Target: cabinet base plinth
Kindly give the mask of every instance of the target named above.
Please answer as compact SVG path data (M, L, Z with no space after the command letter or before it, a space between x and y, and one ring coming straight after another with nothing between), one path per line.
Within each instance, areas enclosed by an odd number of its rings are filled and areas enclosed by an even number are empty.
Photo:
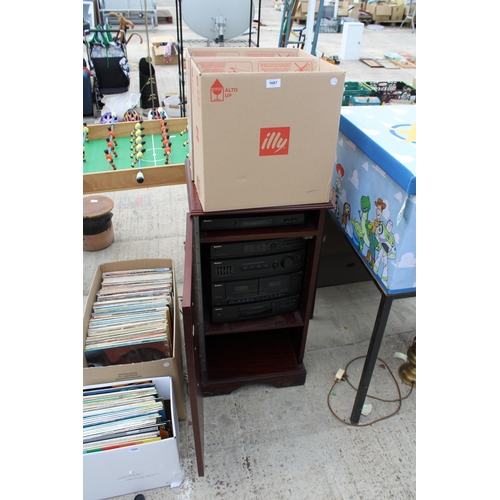
M289 387L303 385L306 379L306 371L303 366L298 368L296 373L292 373L268 376L257 377L253 377L250 379L235 379L223 381L211 381L201 385L201 392L204 397L220 395L227 395L240 388L246 385L255 384L267 384L279 388Z

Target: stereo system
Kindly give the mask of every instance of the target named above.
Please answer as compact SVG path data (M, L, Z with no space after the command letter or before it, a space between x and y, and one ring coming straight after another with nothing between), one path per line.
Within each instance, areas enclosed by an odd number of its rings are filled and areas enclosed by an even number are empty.
M204 217L200 217L200 230L216 230L239 229L254 228L275 227L295 225L304 224L306 214L302 213L287 214L279 214L258 216L252 215L248 216L228 217L218 217L214 218Z
M300 302L300 296L295 296L278 299L270 301L259 302L247 305L239 305L213 308L212 313L212 322L219 323L264 317L292 312L298 309Z
M221 282L229 280L234 280L272 276L299 271L303 269L305 261L305 249L299 251L267 255L251 258L229 259L217 260L211 262L211 282Z
M211 259L220 259L224 257L239 257L249 255L258 255L282 252L287 252L306 248L306 241L302 238L285 238L283 239L273 240L255 241L236 243L231 243L212 245L210 251Z
M282 238L276 239L215 244L210 245L210 287L212 311L212 322L218 323L258 318L296 311L300 304L300 294L306 257L307 240L300 238Z
M292 274L240 281L220 283L212 283L211 293L212 301L212 306L219 306L253 302L278 298L286 296L299 294L302 282L302 272L292 273Z

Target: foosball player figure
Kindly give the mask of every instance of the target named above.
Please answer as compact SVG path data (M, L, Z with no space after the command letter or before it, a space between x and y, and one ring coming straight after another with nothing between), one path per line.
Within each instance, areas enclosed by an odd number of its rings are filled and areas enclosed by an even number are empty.
M88 142L89 141L88 136L89 129L86 122L85 124L84 122L83 127L83 132L84 142Z
M142 142L137 144L135 148L136 151L140 151L144 152L147 150L144 147L145 143L146 145L145 141Z
M88 128L86 123L84 123L83 126L83 159L84 163L86 161L85 154L85 143L88 142L88 136L89 128Z
M107 151L109 150L104 150L104 151L106 155L106 159L108 163L113 169L114 170L116 170L116 167L113 160L113 156Z
M136 167L135 166L143 156L143 153L147 151L144 149L141 150L136 152L134 161L133 162L131 166L134 167Z
M107 138L106 140L108 148L108 152L112 153L116 159L118 156L115 150L114 144L111 138Z
M135 130L132 136L131 141L132 143L134 140L137 141L137 139L141 139L146 136L145 135L142 131L142 129L137 129L139 130Z
M186 133L188 132L188 127L185 128L185 129L180 132L180 134L181 136Z
M144 149L144 145L146 144L146 141L140 141L132 145L130 149L133 151L140 151L140 150ZM134 152L131 155L132 158L134 154Z
M165 160L166 164L169 164L170 160L171 151L171 147L172 143L170 142L169 142L165 145L164 143L164 152Z
M117 146L118 144L115 137L115 133L112 127L108 127L108 140L113 142L114 146Z

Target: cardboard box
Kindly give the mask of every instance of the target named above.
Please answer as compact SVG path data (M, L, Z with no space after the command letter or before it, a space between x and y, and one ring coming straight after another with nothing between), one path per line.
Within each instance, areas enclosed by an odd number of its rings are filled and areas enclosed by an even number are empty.
M392 5L384 2L378 2L374 3L366 3L366 11L372 13L372 20L379 21L390 20L392 15Z
M172 37L168 36L157 36L155 37L151 37L151 50L153 57L153 65L178 65L178 49L175 41ZM168 62L165 59L165 47L168 42L171 42L171 56Z
M360 16L360 8L356 3L355 6L349 10L348 15L348 17L352 19L359 20Z
M329 180L333 166L345 75L345 71L299 49L297 57L190 58L190 140L192 156L192 174L202 206L206 212L329 202Z
M341 112L340 131L336 159L336 166L332 179L334 194L332 214L360 256L367 264L372 274L389 294L416 291L416 105L400 105L396 106L375 106L368 108L361 106L343 107Z
M294 19L306 19L309 7L308 4L310 3L306 0L301 0L297 2L297 7L295 13ZM319 0L316 0L315 11L315 19L319 10Z
M157 388L159 396L170 401L171 405L173 436L159 441L102 451L83 454L83 500L99 500L166 486L177 487L183 482L184 473L181 467L179 453L179 431L175 397L171 376L151 378ZM83 389L97 388L110 384L85 385ZM139 382L145 379L138 379L133 382Z
M393 5L391 17L391 20L403 20L405 16L405 6L403 5L399 5L395 4L397 5Z
M240 47L210 47L186 48L185 52L186 70L187 77L186 82L187 110L188 122L192 122L191 108L190 103L192 98L191 91L191 79L193 72L191 69L190 62L193 57L212 57L210 58L230 57L297 57L305 53L299 49L282 47L278 48L270 48L254 47L250 48ZM190 129L188 134L189 140L189 146L191 178L194 179L194 158L195 154Z
M186 418L186 410L184 392L181 344L181 324L179 311L175 311L173 322L174 329L173 340L173 357L146 362L105 366L95 367L89 367L84 352L88 326L96 293L101 288L102 273L109 271L161 267L167 267L172 268L174 277L174 303L178 304L176 285L175 272L172 259L140 259L102 264L97 268L89 293L83 318L83 384L88 385L154 377L161 377L168 376L172 377L178 416L182 420Z
M337 6L337 17L346 17L349 15L348 10L349 6L349 2L347 1L339 0Z

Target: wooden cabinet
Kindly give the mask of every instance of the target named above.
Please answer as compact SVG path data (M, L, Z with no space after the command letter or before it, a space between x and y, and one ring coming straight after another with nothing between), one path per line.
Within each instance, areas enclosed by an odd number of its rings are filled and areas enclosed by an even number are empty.
M305 384L306 370L303 360L309 322L312 315L323 227L329 204L306 205L221 212L207 214L202 209L187 166L186 170L189 206L186 224L186 236L183 305L185 345L191 408L199 476L204 475L203 448L203 396L227 394L247 383L266 383L279 387ZM280 240L303 242L301 254L301 280L294 310L280 314L273 314L264 307L253 318L224 322L214 322L212 314L212 281L209 267L214 263L211 252L212 246L239 243L251 247L257 242L276 242L280 245ZM210 230L204 229L203 221L208 217L213 220L250 217L263 219L276 215L301 218L299 224L264 227L248 227ZM289 263L286 259L281 262L286 270Z

